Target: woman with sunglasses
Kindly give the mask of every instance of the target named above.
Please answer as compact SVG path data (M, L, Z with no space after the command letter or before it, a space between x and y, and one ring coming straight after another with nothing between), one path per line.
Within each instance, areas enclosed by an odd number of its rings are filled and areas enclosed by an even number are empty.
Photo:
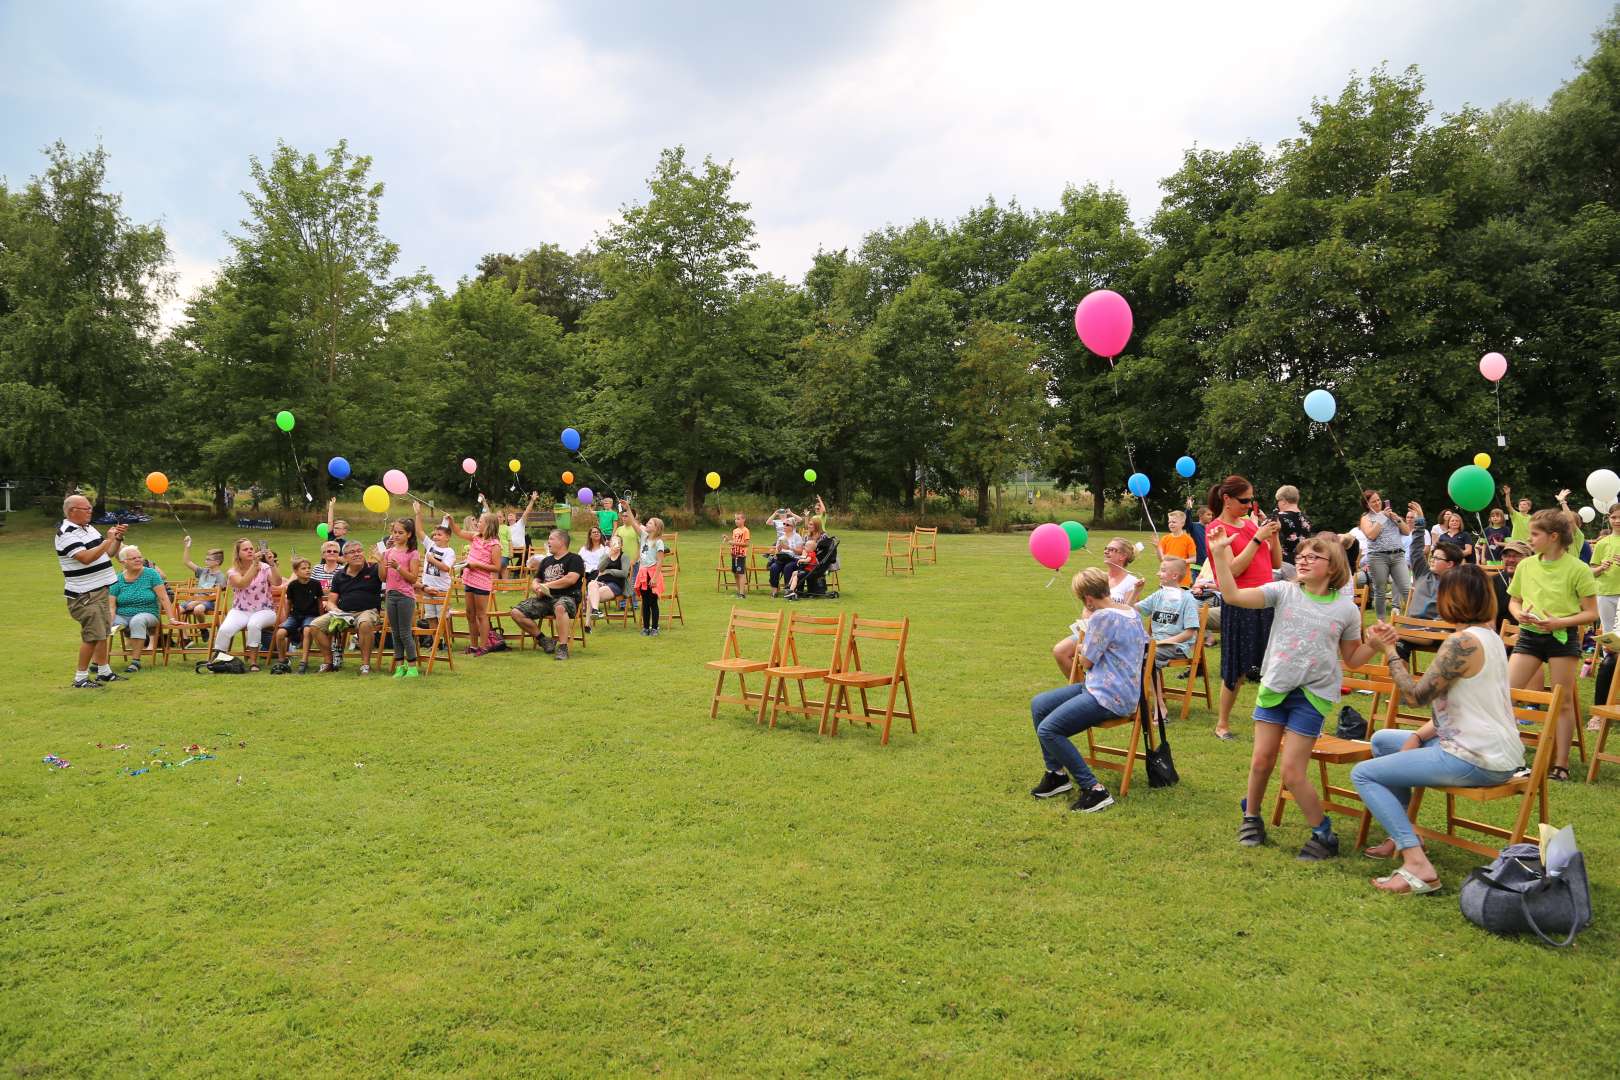
M1206 529L1208 537L1225 536L1231 556L1230 569L1238 589L1257 589L1273 580L1273 571L1282 567L1283 556L1277 521L1259 524L1250 516L1255 502L1252 484L1240 475L1231 475L1210 488L1206 505L1216 516ZM1234 738L1230 726L1231 711L1247 673L1259 669L1266 653L1274 612L1271 607L1240 607L1223 604L1221 631L1221 691L1215 735L1225 741Z

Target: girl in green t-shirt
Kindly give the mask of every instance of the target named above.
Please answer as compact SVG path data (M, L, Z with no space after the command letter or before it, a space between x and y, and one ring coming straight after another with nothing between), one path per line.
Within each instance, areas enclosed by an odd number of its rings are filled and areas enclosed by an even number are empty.
M1597 583L1597 602L1602 633L1609 633L1615 630L1620 603L1620 503L1610 507L1608 512L1609 532L1594 544L1592 569Z
M1520 562L1509 588L1510 610L1521 631L1509 660L1508 677L1511 687L1540 689L1542 664L1547 664L1549 683L1566 688L1562 708L1556 721L1554 764L1548 773L1551 780L1567 780L1569 751L1576 718L1575 691L1581 652L1581 628L1597 620L1596 585L1592 570L1569 550L1574 543L1573 515L1557 510L1542 510L1530 517L1530 545L1535 555Z

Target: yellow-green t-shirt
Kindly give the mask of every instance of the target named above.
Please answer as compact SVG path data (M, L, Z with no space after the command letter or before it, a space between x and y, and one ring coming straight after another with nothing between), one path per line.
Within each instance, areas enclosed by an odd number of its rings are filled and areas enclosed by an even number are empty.
M1530 516L1519 512L1515 509L1509 509L1511 528L1509 539L1523 541L1528 543L1530 528Z
M1620 595L1620 535L1611 534L1598 540L1593 546L1593 565L1614 557L1618 562L1600 575L1595 575L1598 595Z
M1596 595L1597 587L1591 568L1580 560L1574 551L1568 551L1557 560L1549 561L1537 556L1524 559L1519 565L1509 586L1509 595L1519 599L1522 606L1530 607L1541 617L1563 618L1580 613L1583 598ZM1553 637L1560 641L1568 640L1567 629L1553 631ZM1521 632L1542 633L1525 625Z

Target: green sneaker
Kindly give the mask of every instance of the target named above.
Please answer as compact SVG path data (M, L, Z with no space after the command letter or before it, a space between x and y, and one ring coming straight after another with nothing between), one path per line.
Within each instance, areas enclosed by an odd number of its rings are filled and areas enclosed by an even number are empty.
M409 678L420 678L420 673L417 666L413 665L408 667L404 671L404 677Z
M400 678L405 677L408 669L404 666L400 666L395 668L393 675L394 678Z

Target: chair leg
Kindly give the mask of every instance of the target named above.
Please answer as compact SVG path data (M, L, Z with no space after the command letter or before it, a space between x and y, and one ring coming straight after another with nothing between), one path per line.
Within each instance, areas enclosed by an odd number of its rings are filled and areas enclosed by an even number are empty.
M882 737L880 741L880 746L886 746L888 742L895 709L895 703L899 688L899 681L891 681L886 710L884 711Z
M761 694L756 719L756 726L762 725L765 720L765 709L771 694L771 676L766 674L764 688ZM778 679L778 693L782 688L782 680Z
M918 725L916 711L910 689L909 676L902 674L900 680L903 684L906 698L906 712L910 721L911 730L913 734L918 734Z
M719 701L720 696L723 690L723 684L725 676L725 672L723 670L719 672L715 688L711 698L711 719L717 718Z
M1600 726L1597 739L1590 757L1586 781L1589 785L1594 782L1598 771L1609 733L1611 721L1606 717L1599 719Z

